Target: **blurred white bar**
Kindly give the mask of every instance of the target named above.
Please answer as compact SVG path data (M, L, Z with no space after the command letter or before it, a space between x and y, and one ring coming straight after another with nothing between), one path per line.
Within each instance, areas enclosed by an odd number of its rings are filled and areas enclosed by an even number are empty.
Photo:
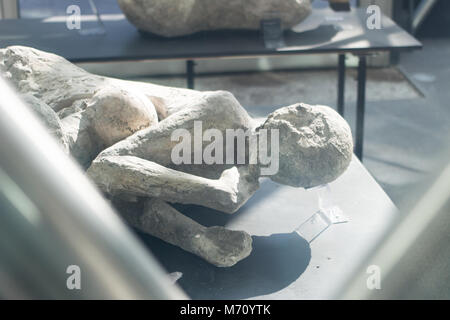
M42 218L52 227L51 231L65 246L67 253L72 254L75 261L86 266L91 278L95 279L95 294L82 290L83 299L182 299L187 298L177 287L171 284L166 274L156 261L150 256L149 252L130 232L119 217L87 178L75 162L68 157L38 121L4 80L0 77L0 90L2 97L0 101L0 167L22 190L31 201L38 207Z

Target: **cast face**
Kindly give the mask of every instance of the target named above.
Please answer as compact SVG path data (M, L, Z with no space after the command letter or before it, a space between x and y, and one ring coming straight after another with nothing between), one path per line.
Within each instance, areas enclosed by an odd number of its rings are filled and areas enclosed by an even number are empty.
M341 116L331 108L324 106L312 106L305 104L296 104L291 106L278 109L268 117L262 128L271 130L276 128L279 133L279 170L274 174L269 176L272 180L278 183L295 187L309 188L331 182L341 175L346 169L351 161L353 150L352 136L349 126Z

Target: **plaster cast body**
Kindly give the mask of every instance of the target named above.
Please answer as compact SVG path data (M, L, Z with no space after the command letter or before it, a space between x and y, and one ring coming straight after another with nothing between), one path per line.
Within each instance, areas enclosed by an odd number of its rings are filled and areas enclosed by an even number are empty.
M170 154L176 142L172 141L171 136L175 129L184 129L193 134L195 121L202 121L203 130L215 129L224 134L227 129L242 129L257 137L263 129L278 129L280 133L279 171L270 177L273 181L297 187L311 187L332 181L345 171L351 160L353 147L350 129L344 119L329 107L298 104L279 109L269 116L263 125L256 127L253 121L232 94L224 91L204 92L108 78L90 74L58 56L26 47L11 47L0 50L0 73L11 81L67 152L86 168L88 175L104 193L119 203L126 201L145 201L142 211L131 212L120 210L125 219L133 226L193 253L218 266L231 266L249 255L251 251L251 237L245 231L233 231L220 227L204 227L174 209L169 203L196 204L229 213L236 211L258 190L262 164L222 165L174 165Z
M119 5L129 21L135 25L138 29L166 37L170 37L186 35L201 31L227 29L247 29L256 30L260 28L260 23L262 19L274 17L280 18L284 29L291 28L305 19L311 12L311 5L310 0L231 0L227 1L217 0L118 0Z

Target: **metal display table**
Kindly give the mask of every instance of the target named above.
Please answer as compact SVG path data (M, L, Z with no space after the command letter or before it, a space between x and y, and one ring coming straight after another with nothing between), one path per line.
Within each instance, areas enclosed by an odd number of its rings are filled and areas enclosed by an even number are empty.
M218 268L191 254L151 236L138 233L143 241L168 272L179 272L181 276L178 283L192 299L320 299L335 298L343 284L354 275L354 270L360 267L366 257L399 217L398 209L358 159L355 155L350 165L343 175L329 185L331 202L342 210L342 214L349 222L331 225L315 237L307 237L313 233L303 232L313 229L308 226L300 229L319 209L319 197L324 195L316 188L308 190L277 184L266 178L260 181L260 188L249 201L234 214L227 214L203 207L176 205L177 210L206 226L223 226L235 230L246 230L253 238L253 250L250 256L230 268ZM247 109L250 113L259 115L257 121L262 122L269 113L273 112L275 107L252 107Z
M253 250L250 256L229 268L217 268L197 257L151 236L140 234L141 238L154 255L169 272L179 272L181 276L178 283L192 299L323 299L334 298L342 285L363 262L366 256L382 237L398 216L397 210L393 203L358 160L355 156L349 168L339 179L329 185L335 202L350 221L342 224L333 224L310 242L294 231L299 226L314 214L318 209L318 197L315 189L307 190L278 185L268 180L263 180L260 189L236 214L230 215L195 206L177 206L178 210L206 226L221 225L236 230L244 230L253 236Z
M123 17L103 21L105 33L88 35L78 30L68 30L65 19L46 19L0 20L0 47L15 45L29 46L60 55L73 62L135 61L140 60L158 60L181 59L186 61L188 88L194 88L194 60L209 58L232 58L310 54L324 54L335 53L339 55L337 109L343 115L344 109L345 54L350 53L359 56L358 77L357 114L355 153L361 160L363 151L366 75L367 55L379 52L390 52L422 48L420 43L386 16L382 16L381 23L382 29L370 31L367 27L367 13L360 9L345 13L334 12L329 9L315 9L310 17L292 30L286 31L284 37L285 46L277 49L269 49L265 47L259 32L251 31L225 31L203 32L194 35L169 39L142 34ZM320 24L316 28L301 32L294 31L302 29L302 24L320 20ZM87 21L81 23L81 30L100 27L97 21Z

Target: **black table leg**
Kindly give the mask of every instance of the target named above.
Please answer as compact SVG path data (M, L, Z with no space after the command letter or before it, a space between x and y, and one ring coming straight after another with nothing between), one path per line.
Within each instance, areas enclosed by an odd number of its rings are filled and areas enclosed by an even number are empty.
M366 88L367 66L367 61L366 56L359 56L358 77L357 107L356 124L356 136L355 153L358 158L362 161L363 155L364 127L365 105Z
M344 116L345 93L345 75L346 71L345 58L345 54L339 54L338 73L338 94L337 109L338 113L342 116Z
M191 60L187 60L186 63L187 84L187 88L192 89L194 89L194 83L195 73L194 69L195 65L195 62Z

